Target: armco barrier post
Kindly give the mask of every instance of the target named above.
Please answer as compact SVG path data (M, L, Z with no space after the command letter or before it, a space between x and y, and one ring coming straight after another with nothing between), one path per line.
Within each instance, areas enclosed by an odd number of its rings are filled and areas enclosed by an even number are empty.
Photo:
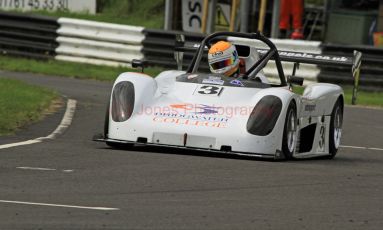
M355 75L354 76L354 84L352 98L352 105L356 105L357 99L357 97L359 85L360 70L359 67L356 71Z
M356 105L358 89L359 85L360 73L361 62L362 54L361 52L355 50L354 53L353 63L352 68L352 72L354 80L353 94L352 97L352 105Z

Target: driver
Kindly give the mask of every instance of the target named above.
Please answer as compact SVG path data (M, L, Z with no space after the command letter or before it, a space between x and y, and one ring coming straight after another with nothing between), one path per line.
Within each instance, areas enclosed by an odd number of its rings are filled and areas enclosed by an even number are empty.
M242 74L246 72L246 66L245 61L239 58L238 53L235 47L232 43L225 41L219 41L210 47L208 54L208 59L210 70L213 73L219 74L223 74L228 77L232 77L237 78ZM269 83L268 79L267 79L262 70L251 80L259 81L263 83ZM256 62L259 58L259 54L254 50L251 61Z
M234 45L229 42L225 41L219 41L210 47L208 54L208 60L210 69L212 73L223 74L228 77L238 77L239 73L240 62L237 51Z

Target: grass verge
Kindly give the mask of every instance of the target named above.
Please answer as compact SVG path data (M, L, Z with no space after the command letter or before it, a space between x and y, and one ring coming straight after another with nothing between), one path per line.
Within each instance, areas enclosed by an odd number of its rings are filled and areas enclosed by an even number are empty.
M43 112L48 109L52 101L58 97L56 92L36 86L29 85L20 81L10 79L0 78L0 135L6 135L14 133L18 128L26 125L41 119Z
M369 106L374 107L383 107L383 92L376 92L364 91L360 90L358 93L357 98L357 105ZM344 90L345 100L345 104L351 105L352 97L352 91L353 93L352 87L348 86L343 87ZM302 95L304 90L304 87L294 87L294 92L298 94Z
M88 64L83 64L68 62L53 60L48 60L46 61L22 58L18 58L6 56L0 56L0 69L11 71L37 73L49 75L61 76L77 78L84 79L93 79L105 81L111 81L117 78L120 73L131 71L136 72L139 70L122 67L118 67L100 66ZM156 76L163 69L159 68L145 68L145 73L151 76Z

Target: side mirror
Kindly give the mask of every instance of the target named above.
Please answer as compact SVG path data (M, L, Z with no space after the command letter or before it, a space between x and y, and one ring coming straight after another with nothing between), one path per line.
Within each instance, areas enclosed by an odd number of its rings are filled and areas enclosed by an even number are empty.
M295 62L293 68L293 70L292 75L287 77L287 82L291 85L297 85L302 86L304 81L304 78L298 77L295 76L297 68L298 70L299 68L299 63ZM291 89L291 86L290 87Z
M304 81L304 78L293 76L289 76L288 75L287 80L289 84L302 86Z
M144 64L142 60L134 59L133 59L131 64L133 68L141 68L141 72L144 72Z

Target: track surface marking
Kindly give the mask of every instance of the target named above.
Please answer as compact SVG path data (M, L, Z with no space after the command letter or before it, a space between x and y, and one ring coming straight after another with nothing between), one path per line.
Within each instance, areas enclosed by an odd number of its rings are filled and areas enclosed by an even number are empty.
M24 141L20 142L1 145L0 144L0 149L3 149L16 147L33 144L40 143L44 140L50 139L54 139L59 135L65 132L65 130L69 127L72 122L74 114L76 109L76 105L77 101L72 99L68 99L65 113L61 122L55 130L49 135L45 137L41 137L31 140Z

